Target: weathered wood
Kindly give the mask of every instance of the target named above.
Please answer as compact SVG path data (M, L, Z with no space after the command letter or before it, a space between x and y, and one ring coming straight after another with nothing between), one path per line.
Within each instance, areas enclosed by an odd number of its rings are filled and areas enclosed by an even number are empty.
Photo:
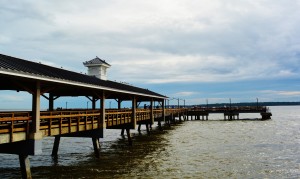
M27 155L20 154L19 157L20 166L21 174L23 179L30 179L32 178L31 173L30 165L29 156Z
M126 131L129 145L132 146L133 142L132 144L132 139L130 133L130 129L128 128L126 128Z
M50 111L40 112L40 131L43 136L51 136L62 135L91 130L98 128L103 128L102 121L99 123L100 114L100 110L77 110L75 111L70 110L66 111ZM28 137L32 122L28 122L32 119L31 112L0 112L0 143L9 143L13 141L17 141L29 139ZM119 110L109 110L105 114L105 121L107 127L112 129L113 128L119 129L123 128L127 128L130 123L132 129L132 110L126 109L121 109ZM136 123L141 124L149 123L151 120L151 109L136 109ZM155 119L159 120L162 116L162 109L153 109L153 115ZM180 109L168 109L164 112L166 112L167 116L177 115ZM8 134L8 140L3 138L5 137L1 134ZM167 120L170 120L169 116Z
M52 152L52 156L55 157L57 156L60 142L60 136L55 136L54 144L53 147Z
M98 158L100 157L100 147L99 138L92 138L94 151L95 157Z

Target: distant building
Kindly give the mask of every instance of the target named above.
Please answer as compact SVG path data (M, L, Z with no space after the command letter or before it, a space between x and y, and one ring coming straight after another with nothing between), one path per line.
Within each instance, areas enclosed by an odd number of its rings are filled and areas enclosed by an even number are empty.
M89 61L83 62L84 66L88 68L88 75L90 76L94 76L98 78L103 80L107 80L107 70L111 65L106 62L98 57L96 56L97 57Z

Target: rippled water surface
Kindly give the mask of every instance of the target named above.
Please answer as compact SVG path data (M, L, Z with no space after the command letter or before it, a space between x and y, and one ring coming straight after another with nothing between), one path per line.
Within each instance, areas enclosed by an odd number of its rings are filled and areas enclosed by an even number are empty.
M127 146L127 139L120 136L120 130L105 130L105 138L101 140L101 156L99 160L94 157L91 139L81 138L61 138L58 160L51 159L51 152L54 138L43 138L43 154L38 156L31 156L30 160L32 168L32 174L34 178L300 178L300 106L291 106L289 107L271 107L273 115L271 120L263 121L255 120L260 115L256 114L242 114L239 118L247 118L251 120L223 121L223 115L209 115L209 121L188 121L174 125L170 127L165 127L163 131L154 128L150 136L147 135L144 127L141 135L132 130L133 140L133 146ZM1 154L0 173L0 178L20 178L18 156Z

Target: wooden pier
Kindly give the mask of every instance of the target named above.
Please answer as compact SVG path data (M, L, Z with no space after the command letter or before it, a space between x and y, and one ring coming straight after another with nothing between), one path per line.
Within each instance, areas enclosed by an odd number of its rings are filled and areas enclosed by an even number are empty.
M49 136L53 136L54 140L52 156L56 157L58 153L60 140L61 137L81 137L90 138L94 148L95 156L99 157L99 150L100 146L99 139L104 137L104 129L120 129L124 135L124 131L126 131L129 144L132 145L130 130L138 128L142 125L146 125L147 133L156 120L159 126L164 122L170 125L172 122L186 120L190 117L194 116L198 119L206 117L207 121L210 113L223 113L231 119L236 113L249 112L261 112L264 119L270 117L270 113L262 109L253 110L239 109L238 111L212 108L208 109L192 109L182 108L170 109L165 107L165 101L167 97L149 90L125 84L98 78L97 77L69 71L0 54L0 91L8 90L17 92L21 91L26 92L32 96L31 104L33 105L30 111L13 112L0 112L0 153L17 154L19 157L22 178L32 178L30 170L29 155L36 155L42 153L42 138ZM56 99L70 96L75 97L84 97L92 103L92 110L64 109L54 110ZM107 109L104 102L109 99L118 101L118 109ZM49 102L48 111L40 111L41 106L40 102L42 96ZM109 64L97 58L83 64L87 66L93 66L95 62L104 63L108 68ZM149 108L145 109L139 108L139 103L149 103ZM131 106L127 109L122 108L122 102L130 102ZM158 108L154 108L154 104L158 104Z
M171 116L180 116L186 109L165 109L165 100L167 97L149 90L118 82L107 80L106 75L101 71L104 67L108 68L110 65L97 57L90 61L84 62L84 65L91 69L87 75L45 65L21 59L0 54L0 91L8 90L17 92L21 91L26 92L32 96L32 100L28 102L32 104L31 110L22 112L0 112L0 153L19 154L20 165L23 178L31 178L31 175L28 155L42 154L42 138L48 136L55 136L52 155L56 156L58 152L61 137L84 137L91 138L93 144L96 157L99 157L99 139L104 137L104 129L120 129L127 132L129 144L133 144L129 133L131 129L135 129L137 125L142 125L151 126L155 120L160 124ZM92 103L92 110L54 110L56 99L70 96L75 97L84 97ZM116 100L118 104L118 108L113 110L105 107L105 100ZM48 111L41 111L40 101L43 96L49 102ZM150 107L147 109L141 109L137 107L141 103L148 103ZM122 102L131 102L131 106L127 109L122 109ZM154 110L154 104L158 104L159 108ZM95 68L100 71L95 72Z
M211 108L203 107L195 107L188 110L188 114L187 114L191 119L200 120L200 119L204 120L204 117L207 121L208 119L209 114L224 114L224 120L238 120L239 118L239 114L242 113L256 113L260 114L262 118L260 119L265 120L266 120L271 118L272 114L267 107L263 106L244 106L240 107L209 107Z

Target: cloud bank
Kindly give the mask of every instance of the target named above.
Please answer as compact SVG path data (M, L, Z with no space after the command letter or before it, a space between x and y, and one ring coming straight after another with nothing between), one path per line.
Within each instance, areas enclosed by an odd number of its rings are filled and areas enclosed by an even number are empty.
M15 3L7 1L1 1L0 13L1 27L0 43L2 52L31 59L50 61L58 66L65 66L73 70L84 71L81 62L92 58L96 55L108 60L113 66L111 77L116 79L123 77L131 82L162 83L185 82L232 81L266 78L293 78L299 75L299 63L300 40L298 30L300 26L299 0L277 1L266 0L262 1L223 1L217 0L203 1L172 1L168 0L145 2L135 0L125 1L117 0L108 2L104 1L32 1L28 0Z
M11 2L7 0L1 0L0 5L0 53L36 61L55 66L79 72L87 72L81 63L97 56L104 59L112 65L107 78L112 80L129 82L139 86L161 86L158 90L164 93L169 90L172 95L196 97L200 93L188 93L192 91L199 91L198 84L217 83L228 84L248 81L249 88L258 81L270 81L277 83L259 90L287 91L286 95L299 91L299 87L292 84L299 82L300 68L300 0L245 0L241 1L235 0L158 0L148 1L130 0L126 1L118 0L109 1L99 0L81 1L77 0L67 1L54 0L50 1L43 0L39 1L29 0ZM193 88L187 89L182 86L193 83ZM168 84L177 84L176 91L172 89ZM221 93L225 86L217 86L221 89L215 93ZM283 86L294 86L288 89ZM208 94L203 90L203 94Z

